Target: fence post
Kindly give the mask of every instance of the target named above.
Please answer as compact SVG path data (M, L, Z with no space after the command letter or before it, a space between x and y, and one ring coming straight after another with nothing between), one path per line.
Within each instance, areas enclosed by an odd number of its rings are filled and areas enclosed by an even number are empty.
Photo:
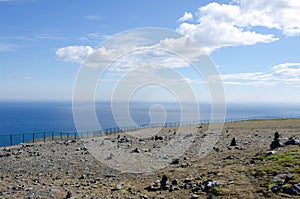
M139 124L137 125L132 126L116 127L108 128L98 132L94 132L93 136L94 135L97 135L102 133L109 134L114 133L118 133L135 130L148 128L159 127L168 127L199 124L204 124L219 123L224 121L222 120L214 120L202 119L204 120L198 119L200 120L195 120L175 122L154 123ZM269 119L271 120L283 118L287 119L290 118L294 118L292 117L285 117L265 116L242 116L238 117L233 117L225 118L225 122L249 121L256 120L265 120ZM6 139L8 135L10 145L13 145L13 136L18 135L20 139L17 139L17 141L23 140L22 141L24 144L26 140L30 142L30 132L24 133L25 132L18 134L6 134ZM68 140L73 137L73 132L56 132L56 136L58 140L60 135L60 141L63 141L63 134L65 135L66 134L65 138ZM34 132L33 134L32 132L32 143L35 143L35 134L38 133L40 134L43 133L43 139L44 143L48 138L50 141L50 132ZM53 142L55 136L55 132L51 130L51 138ZM80 138L81 134L77 135L77 131L74 134L75 141L79 135ZM42 139L38 134L38 140ZM25 139L25 134L29 137Z

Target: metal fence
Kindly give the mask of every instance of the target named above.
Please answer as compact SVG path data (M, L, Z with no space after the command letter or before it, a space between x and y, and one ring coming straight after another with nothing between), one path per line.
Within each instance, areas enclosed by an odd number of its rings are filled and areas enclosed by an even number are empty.
M189 125L214 123L229 122L243 121L258 120L285 119L289 119L291 117L287 117L263 116L259 116L255 117L245 117L227 118L224 120L199 120L179 122L152 123L150 124L142 124L134 126L119 127L109 128L102 130L90 132L55 132L51 131L47 132L38 132L22 133L0 134L0 147L14 145L22 143L30 143L51 141L63 141L67 140L76 139L75 140L81 137L94 137L102 135L106 135L115 133L119 133L128 131L132 131L140 129L159 127L183 126Z

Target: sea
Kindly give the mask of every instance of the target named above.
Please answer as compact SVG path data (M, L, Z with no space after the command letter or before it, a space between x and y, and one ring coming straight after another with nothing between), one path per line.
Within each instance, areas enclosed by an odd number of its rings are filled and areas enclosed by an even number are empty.
M77 132L76 126L74 122L72 106L72 102L0 102L0 146L5 146L22 142L22 138L15 136L12 141L9 135L29 135L40 132ZM212 107L209 103L200 103L197 110L194 105L184 109L184 113L182 113L182 107L179 103L161 102L131 102L127 111L130 115L131 121L131 126L133 121L136 125L142 125L150 123L153 119L153 115L162 115L163 122L178 122L182 121L182 114L184 114L184 122L199 120L210 120ZM253 118L259 117L264 118L274 117L275 118L300 118L300 104L295 104L253 103L228 103L226 106L226 119ZM120 126L114 117L111 102L97 102L95 105L96 114L101 130L118 127ZM118 117L121 121L123 116L126 122L129 115L120 113ZM31 136L27 136L25 140L30 142ZM120 103L117 106L123 107L124 104ZM126 126L124 123L121 125ZM120 108L123 113L124 111Z

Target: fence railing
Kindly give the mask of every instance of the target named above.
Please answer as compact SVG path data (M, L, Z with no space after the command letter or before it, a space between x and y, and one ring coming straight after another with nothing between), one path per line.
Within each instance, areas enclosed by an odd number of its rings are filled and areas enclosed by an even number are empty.
M136 130L148 128L159 127L183 126L189 125L202 124L216 123L227 122L246 121L253 120L260 120L283 119L296 118L294 117L287 117L265 116L257 116L253 117L245 117L227 118L224 120L195 120L191 121L171 122L143 124L138 125L134 126L118 127L109 128L97 131L87 132L89 131L83 132L56 132L52 131L46 132L38 132L22 133L0 134L0 147L14 145L22 143L30 143L51 141L61 141L77 139L80 137L93 137L110 134Z

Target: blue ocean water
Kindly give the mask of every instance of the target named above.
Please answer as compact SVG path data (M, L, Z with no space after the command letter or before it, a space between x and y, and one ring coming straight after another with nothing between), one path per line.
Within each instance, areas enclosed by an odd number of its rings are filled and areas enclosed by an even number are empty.
M0 102L0 146L8 145L9 138L2 135L7 134L13 134L39 132L76 132L75 125L73 119L72 106L72 102ZM237 118L261 116L290 117L300 117L300 104L253 104L249 105L245 104L227 104L226 118ZM176 122L180 121L180 115L181 111L179 104L175 103L131 103L129 111L133 121L138 124L145 124L150 122L149 108L154 104L161 104L165 109L167 116L166 122ZM117 127L112 112L110 103L106 102L96 103L96 110L98 119L102 129ZM186 112L186 120L209 120L211 108L209 104L200 104L200 118L197 118L197 110L192 108ZM157 109L158 113L162 109ZM27 140L31 140L30 136Z

